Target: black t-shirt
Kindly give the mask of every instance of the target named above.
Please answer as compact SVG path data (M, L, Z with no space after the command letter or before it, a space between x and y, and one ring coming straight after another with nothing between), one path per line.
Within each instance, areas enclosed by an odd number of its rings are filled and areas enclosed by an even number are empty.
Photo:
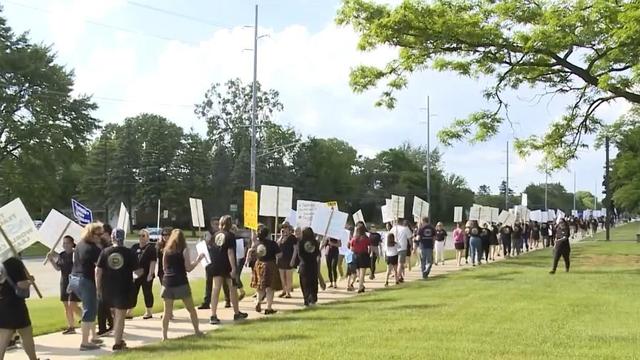
M95 281L95 264L97 263L100 253L99 247L94 243L89 243L81 240L76 246L74 253L74 259L72 271L73 275L81 276L93 282Z
M434 227L430 224L427 224L420 227L418 231L419 241L421 247L426 248L433 248L434 242L434 238L436 231Z
M290 263L291 259L293 256L294 248L296 244L297 240L297 238L293 235L289 235L284 241L279 244L280 251L282 252L282 258L285 263Z
M541 230L541 236L545 238L549 236L548 229L548 225L546 223L542 223L540 228Z
M570 236L570 230L568 225L564 225L560 224L561 225L558 225L556 233L558 241L559 240L568 240L568 239Z
M479 237L481 232L479 227L475 226L469 228L469 236L472 237Z
M165 269L162 284L166 287L176 287L188 284L187 274L185 264L185 260L182 252L178 252L170 253L165 253L164 265Z
M480 236L481 240L485 241L489 241L491 234L491 230L487 228L482 228L480 231Z
M130 294L133 284L133 271L139 268L136 255L129 248L118 246L113 246L103 250L99 257L97 267L101 269L103 273L102 278L102 282L103 296L107 299Z
M298 242L298 252L301 264L312 269L317 263L317 257L320 256L320 246L317 240L313 239L309 240L304 240L304 239Z
M224 231L218 231L213 237L209 247L210 255L213 267L219 269L229 272L231 271L231 266L228 255L228 250L232 249L235 255L236 243L235 236L232 232Z
M144 270L144 274L140 276L145 279L149 276L149 270L151 262L157 261L157 254L156 249L154 244L149 242L143 247L140 246L140 244L135 244L131 247L131 251L137 256L137 260L138 266Z
M18 282L24 281L28 279L24 264L17 258L13 257L4 261L3 265L5 269L5 276L8 276L17 286ZM15 290L9 282L6 280L2 283L0 283L0 307L7 308L16 307L16 305L23 304L25 303L25 299L19 297L15 294Z
M65 251L63 251L58 254L58 258L56 262L56 266L60 269L61 275L61 282L66 282L73 269L73 253L68 253Z
M519 225L515 225L513 229L512 235L512 239L520 239L522 236L522 229Z
M281 250L277 243L272 240L268 239L266 240L261 240L257 246L256 251L258 259L263 262L275 261L277 255Z
M447 232L446 231L441 229L442 230L436 230L435 235L436 242L437 241L445 241L447 236Z
M378 247L382 241L381 236L379 233L375 232L370 232L369 238L372 247Z
M509 226L505 226L500 229L501 238L504 240L509 240L513 231L511 227Z

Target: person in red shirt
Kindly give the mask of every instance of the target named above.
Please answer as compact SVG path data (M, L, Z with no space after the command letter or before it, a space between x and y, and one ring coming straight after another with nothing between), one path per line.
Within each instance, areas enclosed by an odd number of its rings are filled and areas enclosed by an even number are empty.
M363 224L358 224L355 230L355 234L350 243L350 248L354 253L358 270L359 286L358 294L365 291L364 283L367 270L370 266L371 258L370 256L371 252L371 243L366 234L366 229Z

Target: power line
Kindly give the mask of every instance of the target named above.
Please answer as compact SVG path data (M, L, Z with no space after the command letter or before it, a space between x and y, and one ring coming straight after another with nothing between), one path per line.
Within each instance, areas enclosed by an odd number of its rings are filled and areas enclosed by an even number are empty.
M160 8L145 4L130 0L127 0L127 3L130 5L149 10L177 17L196 22L209 26L217 28L225 28L225 26L217 25L212 23L207 20L189 15L185 14L178 13L173 11Z
M96 21L87 19L80 19L84 22L93 25L105 28L112 30L120 31L136 35L159 39L165 41L173 41L184 44L196 46L201 45L195 42L178 39L159 35L155 35L146 33L136 30L118 26L108 24ZM37 11L51 14L52 11L45 9L21 3L9 0L5 0L4 2L25 8Z

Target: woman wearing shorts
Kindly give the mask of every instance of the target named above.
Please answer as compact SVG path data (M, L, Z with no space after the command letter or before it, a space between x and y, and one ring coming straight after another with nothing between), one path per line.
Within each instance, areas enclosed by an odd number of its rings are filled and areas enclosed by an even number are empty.
M255 275L252 279L251 287L256 288L258 295L255 307L256 312L262 312L261 299L266 298L266 303L267 307L264 312L265 316L277 313L272 307L274 296L274 291L279 290L278 272L277 268L276 261L280 256L280 249L277 243L271 239L269 229L265 227L258 232L258 241L256 246L249 251L254 252L257 259L255 266Z
M359 288L358 293L363 293L365 290L364 283L367 270L370 266L371 257L370 256L371 251L370 246L370 241L366 234L366 228L362 225L358 225L355 230L355 234L350 243L350 248L354 253L358 270Z
M16 294L16 289L29 289L32 281L28 276L26 269L22 261L16 257L12 257L0 264L0 359L3 359L8 345L16 331L22 339L22 346L29 360L35 360L37 359L33 337L33 333L29 313L26 305L25 298L21 297Z
M76 323L74 314L80 312L78 305L80 299L73 293L68 292L69 279L73 266L73 254L75 246L75 241L70 235L64 236L62 241L63 251L57 254L53 250L47 254L47 258L57 272L58 270L61 274L60 283L60 300L63 304L65 310L65 314L67 322L67 329L62 332L63 335L74 334L76 333L75 328Z
M461 226L459 222L456 226L456 229L454 229L452 237L453 237L454 246L456 251L456 255L457 265L461 267L461 263L465 246L465 233Z
M191 262L187 247L186 240L182 231L174 228L164 248L162 264L164 269L163 288L161 292L161 296L164 301L164 312L162 320L162 341L168 340L167 334L170 320L173 313L173 307L174 301L179 299L183 301L185 308L188 310L195 334L200 335L197 313L193 301L191 291L187 277L187 273L192 271L203 258L205 254L200 254L195 261Z
M398 258L398 249L397 245L395 241L395 237L393 233L388 233L385 243L385 247L386 249L385 254L385 259L387 266L386 278L385 283L385 288L389 285L388 283L390 275L393 271L396 284L398 284L398 276L397 272Z

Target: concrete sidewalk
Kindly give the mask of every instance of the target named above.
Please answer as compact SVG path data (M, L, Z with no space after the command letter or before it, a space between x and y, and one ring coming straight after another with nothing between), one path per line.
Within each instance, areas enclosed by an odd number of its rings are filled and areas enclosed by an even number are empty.
M80 334L70 335L63 335L57 333L35 337L37 354L41 359L62 360L70 360L90 359L101 355L110 354L113 343L113 337L102 337L105 342L104 347L97 351L87 352L78 351L81 338ZM155 314L152 319L145 320L138 318L126 321L124 338L129 348L140 347L161 341L161 323L160 314ZM174 319L170 324L169 335L170 339L192 335L193 331L187 311L183 309L175 311ZM201 331L208 332L233 324L233 311L229 309L219 308L217 315L222 321L221 325L214 326L209 324L210 310L198 310ZM346 280L338 283L339 288L319 291L318 298L319 304L325 304L359 295L346 290ZM292 294L292 299L275 299L273 308L279 311L275 316L288 316L280 313L304 308L301 291L297 287ZM455 260L447 260L445 265L433 266L430 278L465 269L473 268L470 264L457 267ZM254 312L254 299L250 297L240 302L240 310L249 314L247 321L265 317L265 314ZM365 285L368 292L384 288L384 274L378 273L375 280L366 279ZM404 281L409 282L421 279L419 265L411 271L407 271ZM11 360L25 359L25 355L22 349L8 351L4 359ZM495 261L503 261L504 257L500 257Z

